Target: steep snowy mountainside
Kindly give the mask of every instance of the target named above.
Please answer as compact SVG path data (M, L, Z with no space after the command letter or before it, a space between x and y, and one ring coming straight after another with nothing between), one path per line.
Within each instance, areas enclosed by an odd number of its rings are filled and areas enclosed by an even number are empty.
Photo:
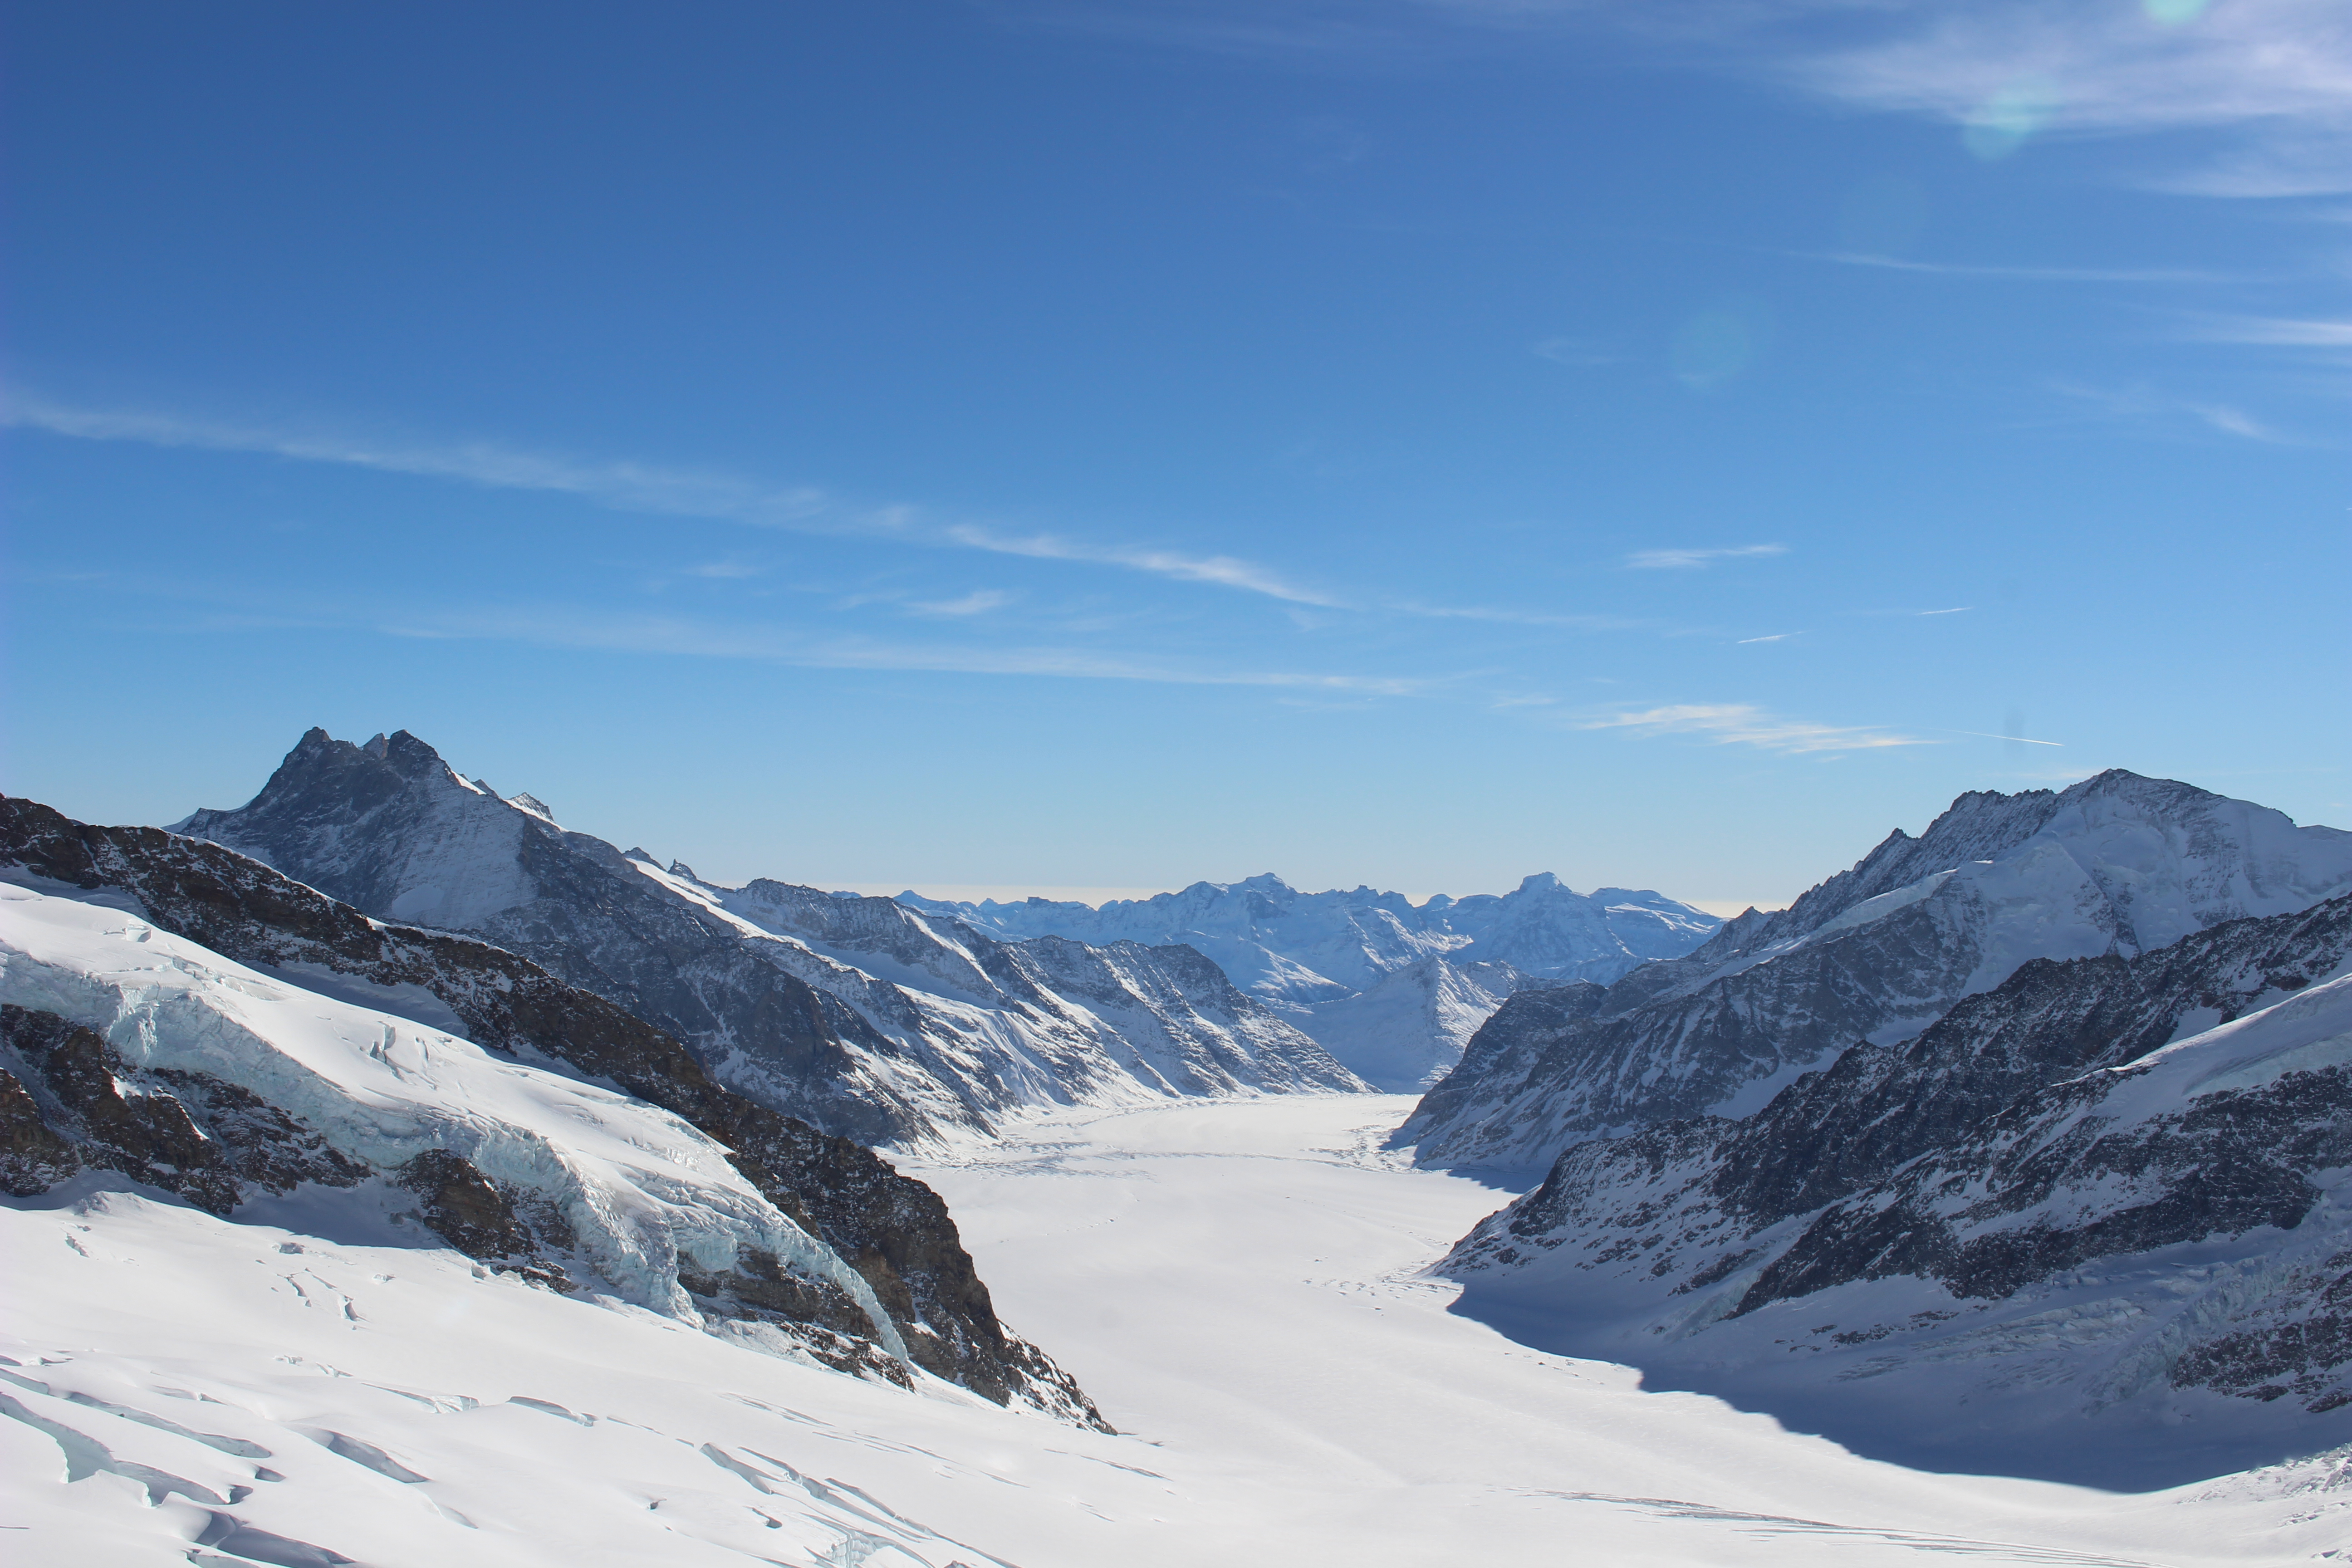
M991 1399L1087 1415L1085 1397L1041 1351L1005 1332L940 1196L855 1142L824 1133L722 1089L679 1042L593 994L560 982L524 958L467 938L380 924L269 868L215 845L145 827L89 827L33 803L0 796L0 880L126 911L283 983L456 1033L506 1058L616 1088L681 1117L728 1149L732 1164L770 1203L845 1259L872 1288L917 1365Z
M1388 973L1363 992L1302 1010L1296 1017L1300 1027L1323 1043L1349 1068L1383 1092L1418 1092L1449 1073L1477 1030L1514 991L1569 984L1530 979L1504 963L1459 963L1433 954Z
M687 1041L724 1084L758 1101L864 1142L908 1145L992 1130L1002 1118L1050 1104L1142 1102L1170 1095L1358 1089L1359 1082L1310 1039L1227 987L1217 994L1176 979L1188 961L1168 955L1143 992L1118 983L1154 969L1153 963L1105 961L1089 973L1109 998L1098 1008L1045 987L1047 974L1088 966L1058 951L1027 959L975 932L946 938L885 900L827 910L825 895L767 882L725 890L552 823L541 805L520 805L455 773L427 744L403 731L357 747L312 730L245 808L195 813L180 829L254 857L374 916L467 931L520 953Z
M2309 1451L2352 1436L2352 1214L2337 1186L2352 1159L2352 893L2305 912L2230 921L2143 955L2033 962L1903 1045L1856 1047L1742 1121L1698 1118L1569 1148L1539 1188L1480 1225L1443 1266L1470 1285L1462 1309L1549 1349L1631 1360L1670 1384L1698 1387L1822 1429L1864 1451L1939 1468L1994 1468L2137 1489ZM1916 1420L1929 1407L1955 1411L1950 1423Z
M1558 1020L1507 1001L1483 1027L1498 1037L1427 1094L1402 1134L1429 1163L1538 1167L1576 1140L1706 1113L1738 1115L1759 1107L1788 1081L1857 1040L1887 1043L1919 1032L1963 996L1991 989L2030 959L2142 953L2226 920L2303 910L2352 885L2352 832L2295 825L2279 813L2181 784L2112 770L2060 793L1965 795L1917 840L1897 832L1862 862L1777 914L1744 914L1687 956L1642 966L1614 984L1591 1019Z
M1500 963L1531 977L1612 981L1642 963L1687 953L1721 924L1717 918L1653 892L1610 889L1578 894L1548 873L1529 876L1512 893L1455 899L1439 895L1416 907L1402 894L1360 889L1305 894L1268 873L1231 884L1196 883L1178 892L1096 906L1036 899L1015 903L943 901L902 892L901 904L1007 940L1055 934L1091 942L1187 943L1211 957L1239 985L1265 1000L1305 1005L1334 1001L1370 990L1387 973L1442 954L1457 964Z
M904 1378L905 1343L865 1278L769 1202L731 1163L729 1151L680 1118L622 1094L493 1057L457 1037L281 983L118 910L0 884L0 1031L5 1031L12 1142L38 1145L39 1158L6 1172L12 1192L37 1194L87 1164L167 1188L217 1214L326 1189L312 1199L390 1233L408 1215L419 1242L446 1241L528 1277L701 1327L732 1322L747 1340ZM764 1295L804 1309L797 1312L725 1311L720 1300Z

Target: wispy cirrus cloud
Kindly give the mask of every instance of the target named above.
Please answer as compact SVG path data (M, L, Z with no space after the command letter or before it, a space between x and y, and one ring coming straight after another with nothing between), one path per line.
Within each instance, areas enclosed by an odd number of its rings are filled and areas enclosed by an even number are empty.
M1686 570L1705 568L1720 560L1777 556L1787 552L1787 547L1777 542L1744 546L1685 549L1655 549L1635 552L1625 557L1624 565L1630 569L1645 570Z
M1286 670L1223 670L1190 664L1137 658L1077 647L994 647L814 634L785 626L731 623L681 616L607 614L562 606L503 606L493 608L373 617L376 629L389 636L431 640L476 640L758 661L806 668L1108 679L1155 684L1265 688L1296 692L1401 697L1426 693L1445 683L1436 679Z
M1935 743L1875 726L1832 726L1779 716L1749 704L1678 704L1616 713L1580 722L1579 728L1596 731L1619 730L1646 736L1679 734L1697 735L1718 744L1748 745L1786 755L1869 751Z
M1434 605L1412 600L1387 604L1383 608L1414 617L1594 631L1654 629L1656 623L1642 619L1611 616L1526 610L1502 606L1459 605Z
M917 508L850 504L814 486L774 487L723 472L631 462L586 461L523 451L495 443L375 440L144 411L90 409L13 389L0 407L0 425L87 440L131 442L162 447L251 454L466 483L485 488L568 495L606 508L830 534L885 537L917 545L959 548L1120 568L1179 581L1216 585L1298 604L1335 605L1338 600L1287 581L1268 567L1234 557L1096 543L1045 534L1007 536L972 524L934 521Z
M2202 398L2178 396L2144 386L2104 388L2061 382L2053 389L2102 420L2142 424L2156 431L2198 429L2268 445L2294 447L2316 444L2280 429L2240 407Z
M954 524L944 531L952 542L978 550L1028 558L1081 562L1118 566L1182 581L1213 584L1244 590L1297 604L1337 608L1339 600L1289 582L1266 567L1229 556L1195 556L1175 552L1107 546L1045 533L1009 536L972 524Z
M2182 333L2194 341L2256 346L2266 346L2352 352L2352 320L2238 317L2204 317L2191 323Z
M945 617L963 617L980 615L1003 606L1012 602L1013 595L998 590L978 589L953 599L942 601L911 601L906 607L920 615Z
M1836 251L1816 252L1780 252L1798 259L1816 260L1845 266L1992 281L2114 283L2163 285L2240 283L2261 279L2207 270L2182 268L2086 268L1985 265L1929 261L1868 253Z
M1000 20L1275 61L1370 63L1403 70L1483 49L1608 39L1670 63L1761 79L1852 107L1945 121L1983 157L2001 157L2037 139L2200 130L2216 133L2165 172L2137 181L2188 193L2243 198L2352 192L2352 14L2337 0L2110 0L2064 5L2032 0L986 0Z

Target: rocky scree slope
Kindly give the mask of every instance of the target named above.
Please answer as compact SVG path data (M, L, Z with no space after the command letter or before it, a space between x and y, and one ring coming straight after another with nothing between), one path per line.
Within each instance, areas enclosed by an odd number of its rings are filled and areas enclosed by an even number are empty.
M2352 893L2304 912L2228 921L2142 955L2032 961L1906 1043L1856 1046L1742 1121L1702 1117L1570 1148L1538 1189L1481 1225L1440 1267L1472 1285L1464 1307L1559 1348L1637 1362L1660 1375L1812 1422L1862 1447L1920 1463L2028 1468L2095 1483L2145 1487L2343 1442L2352 1424L2352 1216L2338 1189L2352 1146Z
M1234 988L1213 966L1181 950L1000 942L958 929L946 935L892 900L840 898L767 880L728 889L557 825L537 801L461 778L425 742L403 731L357 746L311 730L246 807L195 813L177 828L251 856L376 918L467 932L515 952L685 1041L719 1081L751 1100L866 1143L914 1146L992 1131L1004 1114L1048 1105L1146 1103L1164 1097L1361 1089L1361 1083L1311 1040Z
M1854 868L1821 884L1783 912L1742 914L1688 956L1643 965L1616 982L1589 1015L1563 1016L1538 997L1511 998L1486 1022L1454 1070L1426 1095L1398 1136L1424 1163L1541 1168L1570 1143L1705 1113L1739 1116L1855 1041L1889 1042L1914 1036L1964 996L1991 989L2030 959L2139 955L2226 920L2301 910L2352 886L2352 832L2295 825L2280 813L2182 784L2112 770L2062 792L1964 795L1917 839L1897 830Z
M262 864L213 844L148 828L89 826L32 802L0 796L0 881L124 912L284 984L443 1029L509 1061L614 1088L679 1118L715 1142L742 1183L849 1268L913 1363L1000 1404L1016 1402L1100 1426L1090 1402L1046 1354L1003 1330L942 1201L867 1149L756 1104L719 1086L677 1039L515 954L464 937L379 923ZM290 1114L211 1072L132 1068L96 1032L18 1010L6 1024L22 1073L0 1088L1 1186L24 1197L87 1170L115 1171L221 1214L308 1182L350 1186L381 1173L348 1161ZM425 1226L467 1255L562 1285L562 1227L540 1236L530 1219L552 1213L539 1188L490 1179L449 1148L423 1148L383 1178L412 1194ZM685 1262L679 1277L698 1310L717 1321L768 1322L832 1364L891 1371L873 1326L756 1247L720 1268Z

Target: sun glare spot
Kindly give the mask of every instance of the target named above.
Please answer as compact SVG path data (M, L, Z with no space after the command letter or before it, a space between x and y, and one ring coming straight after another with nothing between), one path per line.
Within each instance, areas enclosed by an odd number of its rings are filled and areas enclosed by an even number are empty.
M1969 118L1962 132L1962 144L1978 158L1990 162L2009 157L2047 124L2062 102L2054 82L2037 78L2015 81L1995 91ZM2159 3L2177 3L2173 0L2156 0Z

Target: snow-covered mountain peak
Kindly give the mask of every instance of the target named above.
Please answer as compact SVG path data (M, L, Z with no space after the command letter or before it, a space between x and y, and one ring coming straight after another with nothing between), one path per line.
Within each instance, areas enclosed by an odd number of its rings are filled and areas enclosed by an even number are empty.
M1164 1096L1362 1088L1317 1044L1186 953L1147 960L1081 949L1025 953L955 925L948 937L906 906L762 879L734 889L705 882L680 860L666 869L641 850L629 855L461 779L428 744L404 731L361 748L310 731L246 807L196 812L178 829L249 855L378 918L471 932L527 956L696 1046L718 1078L755 1100L867 1143L923 1142L993 1130L1000 1116L1039 1105L1150 1100Z
M1634 969L1615 983L1594 1016L1558 1026L1536 1010L1504 1007L1486 1027L1510 1036L1510 1047L1474 1053L1480 1074L1457 1073L1433 1089L1412 1123L1424 1158L1515 1165L1541 1163L1580 1137L1673 1119L1751 1110L1792 1077L1859 1040L1885 1044L1916 1034L1963 997L1992 989L2029 961L2147 953L2228 921L2301 911L2352 886L2352 832L2297 825L2277 811L2179 783L2112 769L2063 791L1962 795L1916 838L1897 829L1851 868L1823 880L1782 912L1742 914L1684 956Z

